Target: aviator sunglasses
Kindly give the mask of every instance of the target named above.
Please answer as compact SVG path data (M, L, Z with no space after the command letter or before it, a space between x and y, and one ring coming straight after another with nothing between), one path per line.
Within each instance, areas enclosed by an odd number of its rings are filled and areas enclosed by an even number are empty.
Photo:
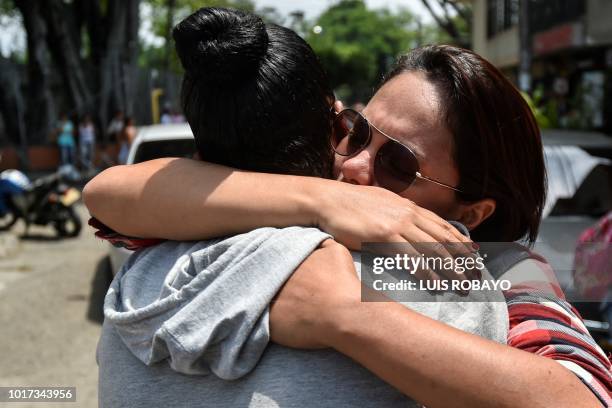
M387 142L381 146L376 155L374 166L374 176L379 186L399 194L404 191L418 178L458 192L463 192L454 187L429 177L420 174L420 167L415 153L407 146L383 132L371 123L360 113L352 109L344 109L335 115L333 125L332 146L335 153L342 156L355 156L368 146L372 138L372 128L387 138Z

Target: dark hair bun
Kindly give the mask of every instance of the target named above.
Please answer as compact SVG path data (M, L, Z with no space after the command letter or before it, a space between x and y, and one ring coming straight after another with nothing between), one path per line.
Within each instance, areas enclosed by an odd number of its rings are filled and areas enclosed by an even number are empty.
M212 83L222 81L237 80L250 77L257 72L260 62L268 49L268 37L265 24L259 17L236 10L220 8L201 8L174 27L173 32L177 53L186 72L186 75Z

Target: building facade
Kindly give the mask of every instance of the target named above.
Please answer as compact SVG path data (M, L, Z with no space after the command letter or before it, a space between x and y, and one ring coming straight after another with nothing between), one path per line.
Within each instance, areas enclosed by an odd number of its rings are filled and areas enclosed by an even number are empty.
M612 134L612 0L526 0L527 16L526 22L522 21L520 9L522 0L474 0L472 42L474 50L499 67L517 84L521 53L520 29L526 30L529 45L531 49L530 90L534 102L546 117L550 127L591 130L601 130Z

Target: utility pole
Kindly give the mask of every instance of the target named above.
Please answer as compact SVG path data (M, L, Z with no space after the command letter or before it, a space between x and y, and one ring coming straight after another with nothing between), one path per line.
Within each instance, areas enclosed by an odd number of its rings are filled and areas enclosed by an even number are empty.
M530 0L520 0L519 7L519 35L520 39L519 43L520 49L519 78L519 87L521 91L528 93L531 91L531 75L532 49L532 44L529 23L529 4Z
M174 53L172 38L172 32L174 24L174 20L176 5L176 0L167 0L166 6L167 10L167 15L165 39L165 45L163 67L163 74L164 99L166 100L164 104L173 103L174 99L173 85L171 75L171 58L173 51Z

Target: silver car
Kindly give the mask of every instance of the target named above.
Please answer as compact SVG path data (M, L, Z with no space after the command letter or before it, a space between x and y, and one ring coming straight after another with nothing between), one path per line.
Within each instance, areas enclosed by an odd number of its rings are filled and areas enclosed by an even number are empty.
M189 125L185 124L174 124L154 125L140 128L138 134L131 147L128 155L127 164L133 164L164 157L185 157L192 158L196 150L193 135ZM124 248L118 248L110 245L109 254L112 271L114 276L132 252Z

